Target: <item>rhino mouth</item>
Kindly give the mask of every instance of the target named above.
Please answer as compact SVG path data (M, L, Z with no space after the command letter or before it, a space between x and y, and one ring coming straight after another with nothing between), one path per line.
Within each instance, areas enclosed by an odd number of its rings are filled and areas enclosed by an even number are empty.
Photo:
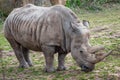
M79 67L81 67L81 71L88 72L90 72L94 69L95 65L95 64L85 59L82 61L85 61L81 64L79 64Z

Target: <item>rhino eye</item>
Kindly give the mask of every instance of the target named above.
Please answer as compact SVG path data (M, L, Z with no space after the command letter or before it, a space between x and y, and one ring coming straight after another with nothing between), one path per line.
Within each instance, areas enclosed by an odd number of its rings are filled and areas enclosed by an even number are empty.
M81 53L83 53L82 49L80 52Z

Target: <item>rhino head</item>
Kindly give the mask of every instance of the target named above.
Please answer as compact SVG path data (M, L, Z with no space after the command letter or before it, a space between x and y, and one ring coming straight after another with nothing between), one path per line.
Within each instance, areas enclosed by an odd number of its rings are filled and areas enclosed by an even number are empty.
M91 46L89 42L89 40L90 32L88 28L89 24L90 23L84 20L82 22L76 23L71 23L72 31L72 35L71 33L72 38L71 45L71 52L72 56L75 60L77 62L78 66L80 66L82 71L87 72L92 71L94 68L96 63L100 62L102 60L109 55L111 54L109 53L103 53L95 54L96 52L100 52L99 51L104 49L104 47L102 46Z

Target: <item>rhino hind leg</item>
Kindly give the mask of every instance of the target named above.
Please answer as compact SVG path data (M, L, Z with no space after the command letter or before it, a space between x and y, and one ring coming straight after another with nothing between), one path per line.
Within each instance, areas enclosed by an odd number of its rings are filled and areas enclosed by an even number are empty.
M7 39L9 42L14 51L15 54L19 62L19 68L25 68L29 67L29 66L26 61L24 57L21 49L21 45L18 43L12 38L7 38Z
M29 56L29 50L26 48L22 46L22 49L23 55L26 61L30 67L33 66L32 62Z
M54 55L55 51L54 47L48 46L42 46L42 50L45 58L46 65L44 69L45 72L54 72L55 70L53 66L53 61L54 63L53 59L54 61Z
M57 70L59 71L66 70L66 68L64 64L66 55L67 55L67 53L61 52L59 52L58 55L58 66Z

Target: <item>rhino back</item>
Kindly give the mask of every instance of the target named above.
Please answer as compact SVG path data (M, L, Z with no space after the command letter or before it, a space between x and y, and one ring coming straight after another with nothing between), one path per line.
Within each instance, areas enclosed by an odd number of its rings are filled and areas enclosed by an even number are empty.
M4 26L5 26L4 29L5 35L7 38L11 38L12 37L14 39L23 46L30 49L35 50L40 50L41 45L60 45L62 38L62 29L59 27L63 24L61 24L61 19L58 13L51 10L49 9L51 8L41 7L37 7L33 5L29 5L13 10L6 20ZM8 35L11 34L11 36Z

